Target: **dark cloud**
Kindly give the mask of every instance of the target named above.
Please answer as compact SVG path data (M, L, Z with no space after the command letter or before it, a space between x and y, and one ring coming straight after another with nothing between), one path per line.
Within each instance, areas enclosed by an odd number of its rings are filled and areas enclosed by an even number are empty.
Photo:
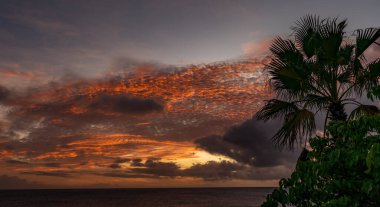
M199 147L211 153L224 155L236 160L236 161L258 167L270 167L284 164L293 163L297 160L298 150L295 152L281 151L275 147L271 139L274 133L278 130L279 122L275 121L265 123L253 118L231 128L222 136L211 136L195 140L195 144Z
M99 110L108 110L123 113L141 114L146 113L157 111L162 111L164 107L152 99L145 99L134 97L129 97L125 95L118 95L100 94L89 106L90 109Z
M116 172L102 173L101 175L105 176L118 177L131 177L140 178L138 177L144 178L148 177L152 178L167 177L176 177L181 175L181 171L179 167L176 163L170 162L162 162L158 160L160 159L149 159L142 163L142 159L133 159L131 162L131 168L125 171L121 172ZM114 163L109 166L109 167L114 169L118 169L122 167L118 164Z
M70 177L74 177L74 172L70 171L64 171L59 170L55 171L25 171L20 173L22 174L35 175L40 176L44 176L61 177L65 178Z
M131 159L125 158L120 158L115 160L114 159L113 163L112 163L107 167L114 169L122 168L123 167L119 164L127 163L131 161ZM140 165L142 164L141 161L143 160L139 159L137 161L136 159L134 163L132 160L131 166L136 165L138 166L140 163Z
M224 155L228 157L230 157L240 162L245 163L252 163L253 154L248 148L244 148L240 146L225 140L220 136L213 135L211 136L210 136L195 140L195 144L199 147L213 154L219 154Z
M48 102L38 103L28 103L34 107L32 108L28 108L29 106L22 108L20 112L24 115L35 116L51 116L64 118L72 116L82 118L102 118L110 113L133 114L143 114L163 110L163 106L154 100L153 99L136 97L125 94L113 94L99 93L94 95L89 94L81 95L76 94L66 98L66 99L53 100ZM63 91L57 91L58 93Z
M243 177L238 177L237 174L243 170L243 171L248 169L249 167L236 163L233 163L226 161L219 162L211 161L205 164L196 164L189 168L183 171L182 175L186 176L200 178L210 181L217 180L224 180L228 179L237 178L241 179Z
M1 85L0 86L0 103L6 101L10 95L10 91L5 87Z
M138 159L140 158L136 159L132 159L131 162L131 166L136 167L141 167L145 165L142 163L142 159Z
M132 168L130 171L134 173L151 175L169 177L174 177L179 176L181 172L179 167L176 163L170 162L164 162L152 160L147 160L141 168Z
M120 163L124 163L132 161L130 160L132 159L124 158L120 158L118 159L117 159L113 162L118 164Z
M245 165L240 163L225 161L218 162L210 161L204 164L196 164L191 167L187 169L183 170L182 175L190 177L201 178L207 181L222 180L238 179L243 180L258 180L277 179L288 176L292 172L292 168L284 166L272 167L254 167L249 165Z
M160 177L156 175L142 174L131 173L124 171L112 171L112 172L94 173L92 174L96 175L108 177L126 178L158 178Z
M39 188L43 188L44 186L35 182L30 182L24 179L22 179L16 176L0 175L0 189L22 189Z
M113 163L108 166L113 169L121 168L121 166L120 165L116 163Z
M57 168L61 167L61 164L59 163L54 162L42 163L38 164L36 163L32 163L20 160L10 159L6 160L5 159L5 163L7 163L9 165L18 165L35 166L43 166L53 168Z
M292 172L293 168L289 166L261 167L256 167L235 162L225 161L215 162L217 161L210 161L204 164L197 164L185 169L181 169L176 163L170 162L164 162L151 160L147 160L146 162L142 163L137 167L122 171L118 170L110 172L94 173L94 174L103 176L127 178L160 178L189 177L201 179L206 181L229 180L233 179L248 180L260 180L277 179L288 176Z
M50 162L52 163L48 163L44 164L44 166L54 168L58 168L62 166L60 165L62 164L58 163Z
M30 163L23 161L11 159L4 161L8 164L15 165L26 165L30 164Z

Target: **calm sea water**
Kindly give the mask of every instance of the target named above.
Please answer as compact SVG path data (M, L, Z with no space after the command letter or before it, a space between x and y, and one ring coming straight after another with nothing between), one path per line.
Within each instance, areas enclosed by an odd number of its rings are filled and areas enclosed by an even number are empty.
M182 188L180 189L89 189L51 190L6 190L0 191L0 206L3 207L252 207L259 206L264 200L266 195L271 192L274 188Z

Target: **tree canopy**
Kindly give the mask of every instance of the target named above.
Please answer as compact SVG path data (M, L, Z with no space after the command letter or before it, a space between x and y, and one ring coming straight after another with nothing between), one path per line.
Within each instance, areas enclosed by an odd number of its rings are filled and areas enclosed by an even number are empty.
M336 206L380 206L380 116L375 114L374 116L364 116L356 120L346 122L342 121L331 121L328 127L328 131L333 135L341 138L334 141L324 137L316 137L310 140L312 151L308 153L308 159L305 161L299 161L295 169L290 178L281 180L279 189L274 190L271 195L268 195L263 207L285 206Z

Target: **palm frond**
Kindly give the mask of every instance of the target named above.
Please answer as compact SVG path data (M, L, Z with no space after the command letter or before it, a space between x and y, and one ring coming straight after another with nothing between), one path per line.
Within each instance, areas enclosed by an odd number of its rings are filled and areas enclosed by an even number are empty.
M275 91L279 97L286 98L297 96L304 93L306 89L308 89L306 81L310 80L307 77L311 74L312 70L307 66L311 64L304 60L303 56L291 40L285 40L279 37L273 41L270 50L274 56L271 62L265 66L266 70L271 77L269 84Z
M364 70L364 68L356 75L355 86L354 88L355 92L361 95L364 91L368 91L369 90L373 87L377 85L380 77L380 59L378 59L367 65L367 66Z
M368 115L372 115L379 114L380 112L379 108L377 106L373 105L359 105L357 108L352 111L349 117L349 119L356 119L362 117L360 116Z
M378 59L368 64L367 69L368 67L368 72L369 74L368 73L369 78L368 76L369 81L375 81L377 82L380 77L380 58L378 58Z
M277 147L282 147L286 146L289 149L293 149L295 143L301 143L302 139L306 137L311 135L315 130L316 126L315 125L315 120L314 113L306 109L300 109L287 115L281 128L272 138L275 143Z
M293 68L289 67L284 63L280 61L276 60L272 60L266 67L267 70L271 78L270 77L269 83L270 87L274 89L274 90L277 94L278 97L289 98L299 96L297 95L302 94L305 89L306 88L302 86L302 79L303 81L302 75L297 73Z
M292 29L295 33L295 38L296 46L302 50L308 58L311 58L315 53L320 44L320 40L321 38L317 31L318 31L322 21L324 21L319 18L319 16L311 15L306 15L296 22L296 26L292 27Z
M367 28L363 30L361 29L356 30L356 57L358 57L362 55L366 49L376 41L380 36L380 29L378 28Z
M270 119L282 118L287 115L296 111L299 110L299 109L295 103L280 100L276 99L270 99L272 100L268 100L264 106L260 111L256 113L257 118L260 120L268 121Z
M354 79L353 77L355 77L358 71L357 69L356 71L353 63L354 59L354 52L355 46L351 44L347 44L342 46L341 46L337 54L336 63L336 65L342 69L338 74L337 79L340 83L348 83L352 84Z
M332 100L331 101L331 97L327 96L322 96L315 94L308 94L304 97L306 98L303 100L305 104L305 108L315 109L320 110L324 108L328 107L328 106Z
M303 58L303 56L297 49L292 40L285 40L280 37L276 37L278 38L274 39L271 45L270 50L277 58L284 62L286 61L290 61L294 63L302 62Z
M324 60L329 60L329 62L336 62L337 55L340 48L342 44L342 42L344 35L344 30L347 24L347 20L344 20L339 23L337 23L337 18L332 18L334 19L326 19L322 25L319 28L318 32L321 38L321 46L320 44L321 49L318 52L319 58L326 59Z
M351 62L354 51L355 46L350 44L346 44L346 45L341 46L337 54L337 64L340 65L347 65Z

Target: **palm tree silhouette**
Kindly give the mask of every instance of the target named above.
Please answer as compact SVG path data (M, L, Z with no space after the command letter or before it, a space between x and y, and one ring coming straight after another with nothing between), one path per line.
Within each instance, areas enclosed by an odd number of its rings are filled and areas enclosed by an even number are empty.
M378 113L379 109L373 105L363 105L356 99L377 84L380 76L380 62L379 58L369 63L363 54L366 50L370 46L380 37L380 28L369 28L362 30L356 30L353 35L347 36L345 31L347 20L340 21L336 18L328 18L322 19L317 16L307 15L298 20L293 28L294 34L294 39L283 39L279 37L275 38L270 48L272 55L271 61L265 68L269 75L269 85L274 91L276 95L275 99L268 100L261 110L257 114L257 118L265 121L277 118L283 118L283 125L272 138L277 146L293 149L295 143L302 143L304 137L310 136L315 130L315 114L322 112L326 113L325 126L328 120L341 120L354 119L361 115ZM348 117L344 107L348 104L354 104L358 107Z

